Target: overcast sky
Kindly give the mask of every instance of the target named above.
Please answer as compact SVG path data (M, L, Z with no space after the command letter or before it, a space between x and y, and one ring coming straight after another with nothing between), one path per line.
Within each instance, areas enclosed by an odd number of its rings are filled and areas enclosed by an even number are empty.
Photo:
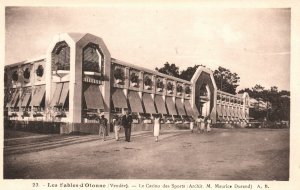
M165 7L152 6L148 8L134 7L64 8L50 8L12 7L6 8L6 45L5 60L8 64L44 55L53 36L58 33L73 32L91 33L102 38L106 44L113 58L118 59L152 69L163 66L166 61L177 64L181 69L198 64L202 64L214 70L220 65L236 73L241 77L239 89L252 87L256 84L260 84L265 87L278 86L280 90L290 90L290 9L203 9L199 7L185 7L181 8L170 5Z

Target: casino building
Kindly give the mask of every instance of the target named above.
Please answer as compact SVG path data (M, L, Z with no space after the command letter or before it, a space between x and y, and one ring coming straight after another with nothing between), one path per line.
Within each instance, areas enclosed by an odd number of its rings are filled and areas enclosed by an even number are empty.
M160 73L155 71L112 58L103 40L91 34L71 33L55 35L44 57L24 61L6 66L4 75L5 89L4 106L5 116L10 122L28 124L37 122L48 123L60 123L60 133L68 133L76 131L91 133L96 131L96 117L100 114L104 114L109 121L117 114L126 111L132 113L134 120L133 127L138 130L146 130L151 128L153 115L160 114L163 118L162 123L169 125L188 125L190 119L199 116L211 116L213 123L234 123L242 126L247 123L249 114L249 97L247 93L234 95L223 92L217 89L211 69L199 67L190 82Z

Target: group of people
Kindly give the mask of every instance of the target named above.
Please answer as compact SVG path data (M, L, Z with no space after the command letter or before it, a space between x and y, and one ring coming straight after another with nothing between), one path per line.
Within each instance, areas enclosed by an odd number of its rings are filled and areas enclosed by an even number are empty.
M131 131L131 127L133 120L131 114L126 113L121 115L116 115L113 119L113 123L116 141L119 141L119 134L122 127L124 128L125 134L125 140L130 143ZM203 116L197 116L199 117L195 120L190 121L190 129L193 134L194 130L194 127L196 123L197 132L202 134L206 132L210 132L211 130L211 124L212 122L210 116L205 117ZM104 142L106 138L108 121L102 114L98 121L99 123L99 135L100 137L102 133L102 138ZM160 134L161 122L160 114L156 116L154 116L154 121L153 134L155 138L155 141L158 142L158 138Z
M205 117L203 116L198 116L198 118L194 121L195 120L190 121L190 129L193 134L194 131L194 127L196 123L197 132L201 134L204 134L206 131L207 133L211 131L211 125L212 121L210 117L210 116Z
M118 142L119 138L119 134L122 126L124 128L125 134L125 140L128 142L130 142L131 130L131 125L133 120L131 115L127 113L119 116L115 116L115 117L113 120L114 129L115 133L115 138ZM104 142L106 138L108 121L104 116L105 115L100 115L102 116L98 119L99 125L99 135L100 137L101 135Z

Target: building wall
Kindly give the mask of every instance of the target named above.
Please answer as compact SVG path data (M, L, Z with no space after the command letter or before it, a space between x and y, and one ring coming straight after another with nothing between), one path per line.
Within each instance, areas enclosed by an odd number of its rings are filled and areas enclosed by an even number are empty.
M200 104L203 100L201 89L206 84L208 94L206 104L208 112L204 116L210 115L214 123L221 122L217 109L217 105L223 106L227 109L232 106L241 108L247 119L249 111L248 104L249 96L245 95L243 97L231 95L217 90L212 71L203 67L198 68L191 81L184 80L170 76L148 69L112 58L103 40L96 36L89 34L67 33L54 36L44 57L21 62L11 65L5 67L5 90L6 96L5 103L10 102L11 92L19 88L19 97L25 88L31 90L31 99L35 98L36 89L40 89L41 85L45 85L45 90L44 107L29 106L23 107L6 108L10 120L38 120L77 123L95 122L92 115L98 115L102 112L110 121L112 118L112 113L128 111L128 109L114 109L112 99L112 93L117 89L121 89L126 99L126 104L131 108L128 98L129 92L137 92L143 108L143 112L146 112L145 104L142 102L144 94L150 94L153 100L158 96L162 96L165 104L167 97L171 98L172 102L175 106L177 114L170 114L170 109L167 114L162 114L165 118L165 122L179 121L186 122L202 113L200 109ZM85 84L91 84L96 85L103 100L103 108L88 110L83 109L83 101L85 101ZM63 105L58 106L52 103L55 95L59 96L64 93L63 88L59 91L60 86L68 85L68 95ZM180 107L180 102L185 106L187 100L194 111L192 115L183 114L183 115L178 114ZM89 58L99 64L99 70L94 71L87 68L85 64L94 64L85 62L87 56L94 58ZM141 113L136 113L139 122L150 119ZM229 97L229 99L236 99L244 104L224 101L223 102L222 97ZM27 68L31 71L29 79L24 79L24 73ZM18 74L18 80L12 81L13 72ZM237 121L237 119L222 116L222 119L232 120ZM29 112L29 116L21 117L26 110ZM93 57L91 51L98 54ZM11 117L15 112L17 116ZM41 67L43 73L41 76ZM220 97L217 101L217 96ZM62 66L64 63L66 67ZM153 113L149 115L152 117Z

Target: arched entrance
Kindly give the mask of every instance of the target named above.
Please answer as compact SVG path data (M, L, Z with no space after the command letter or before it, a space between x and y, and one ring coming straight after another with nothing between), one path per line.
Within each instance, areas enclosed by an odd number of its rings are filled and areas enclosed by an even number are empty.
M208 85L207 84L203 84L200 88L198 99L199 97L199 105L198 110L199 108L200 115L205 117L209 115L210 115L210 97L211 93Z

